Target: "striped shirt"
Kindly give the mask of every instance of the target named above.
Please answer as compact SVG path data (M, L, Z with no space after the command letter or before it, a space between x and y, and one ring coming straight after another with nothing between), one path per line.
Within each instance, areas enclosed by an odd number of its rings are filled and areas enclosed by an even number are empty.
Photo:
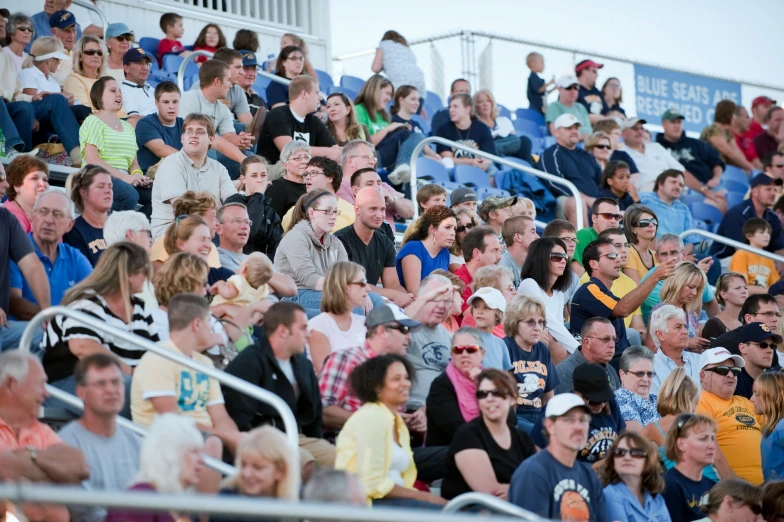
M135 366L145 352L143 348L103 332L96 331L69 317L57 316L48 326L42 344L46 351L43 361L50 382L58 381L71 376L78 359L71 351L68 344L70 340L85 339L94 341L102 345L119 357L122 361L130 366ZM157 343L159 338L151 315L145 312L144 302L135 296L130 297L133 307L131 323L127 324L112 312L102 295L93 295L86 299L79 300L69 304L68 308L84 313L107 325L136 335L146 340Z
M85 156L85 146L89 144L94 145L98 150L99 157L111 166L122 171L129 172L138 149L135 132L132 126L124 120L120 120L123 127L123 132L114 130L96 116L91 115L83 123L79 132L80 150L83 163L87 163Z

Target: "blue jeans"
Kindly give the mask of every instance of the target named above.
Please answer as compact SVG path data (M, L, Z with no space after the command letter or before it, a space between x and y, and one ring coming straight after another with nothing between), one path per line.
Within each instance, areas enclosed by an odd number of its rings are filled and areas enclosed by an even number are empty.
M112 178L113 188L113 200L112 211L136 210L137 205L139 202L139 194L135 187L115 177Z
M322 297L322 293L323 292L309 289L298 289L297 295L293 297L285 297L281 300L297 303L304 308L309 318L311 318L321 313L320 308L320 304Z
M23 110L17 110L13 119L9 111L9 106L14 104L8 104L0 97L0 128L2 131L5 142L5 150L1 151L4 154L14 149L22 151L26 145L24 141L21 137L17 129L17 125L32 128L34 117L34 111L31 104L27 104L30 110L25 110L24 102L17 102Z
M124 418L131 419L130 403L131 401L131 376L123 374L125 389L125 399L123 407L119 414ZM64 379L50 383L54 387L72 395L76 396L76 378L72 375ZM61 408L82 416L82 411L53 397L48 397L44 403L45 407Z
M518 136L511 133L508 137L498 138L494 140L498 156L510 156L519 158L528 162L532 165L535 163L531 157L532 141L526 136Z
M222 164L227 170L231 179L235 180L239 178L240 168L240 164L214 149L210 149L208 152L208 156ZM251 156L256 153L252 150L245 150L247 151L242 151L245 156Z
M377 307L383 304L385 304L385 301L381 294L374 292L368 292L368 294L372 303L373 308Z
M525 432L530 435L537 420L540 414L523 414L517 413L517 428Z
M405 141L400 144L394 167L397 167L404 164L410 164L412 154L417 145L427 137L423 134L414 132Z
M79 125L65 98L59 95L50 95L37 102L14 102L7 105L10 115L17 124L18 132L25 144L26 150L31 150L33 146L33 135L31 115L44 126L49 126L58 135L67 153L79 146ZM26 125L26 121L30 121L30 125Z
M18 350L22 335L29 322L8 319L8 327L0 327L0 352L17 349ZM40 346L44 333L43 328L37 327L30 346L30 352L34 355L38 356L39 358L43 356L43 351Z

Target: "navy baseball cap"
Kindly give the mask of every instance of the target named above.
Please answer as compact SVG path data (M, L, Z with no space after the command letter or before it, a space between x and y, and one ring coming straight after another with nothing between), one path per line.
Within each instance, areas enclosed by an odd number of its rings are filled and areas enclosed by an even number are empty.
M242 51L242 67L249 67L258 66L257 59L255 53L248 51Z
M50 28L65 29L69 27L77 24L76 17L70 12L65 10L61 10L54 13L50 16L49 21Z
M146 60L151 63L154 59L148 52L141 48L131 48L124 54L123 59L123 65L127 64L134 63Z
M738 336L739 342L743 343L750 342L760 342L768 339L772 339L774 343L778 344L784 341L782 337L770 329L766 324L758 322L754 322L743 326L740 330Z
M754 188L758 186L765 185L765 186L774 184L777 185L782 185L784 182L779 178L773 178L764 173L760 173L751 179L750 184L750 188Z

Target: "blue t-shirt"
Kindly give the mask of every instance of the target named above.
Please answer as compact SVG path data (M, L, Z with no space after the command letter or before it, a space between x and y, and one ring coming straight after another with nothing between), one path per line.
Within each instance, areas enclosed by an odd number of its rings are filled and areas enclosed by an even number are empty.
M608 485L603 489L610 520L624 522L670 522L671 519L664 499L661 494L653 496L647 491L643 492L643 505L641 505L637 497L623 481Z
M626 429L626 425L620 414L620 410L614 398L608 404L610 413L592 414L589 429L587 442L577 456L578 460L591 465L606 458L618 435ZM536 445L541 448L546 448L548 443L543 434L543 428L544 414L537 419L532 431L531 435Z
M527 87L527 96L529 103L529 108L543 114L543 107L544 93L540 91L541 87L545 85L545 80L532 70L528 78Z
M493 368L508 371L513 368L510 358L509 352L503 340L492 334L480 332L485 350L485 355L482 364L484 368Z
M107 247L103 234L103 228L96 228L89 224L84 220L83 216L79 216L74 222L73 228L63 236L63 242L73 247L82 253L94 268L97 263L99 258L102 253Z
M584 322L591 317L605 317L613 324L617 339L615 347L615 355L619 356L630 344L626 334L626 329L623 317L613 317L612 312L620 299L613 294L600 280L593 277L579 288L572 299L570 330L574 335L579 335Z
M136 139L138 148L137 155L139 165L142 171L146 172L148 168L162 160L144 145L153 140L160 139L167 145L177 150L181 150L182 146L183 118L177 117L176 122L172 127L164 126L158 117L157 112L144 117L137 123L136 132Z
M276 104L281 104L279 103L288 104L289 102L289 97L288 86L280 83L272 81L266 88L266 98L268 106L272 107Z
M88 260L79 250L62 242L58 244L57 256L53 265L49 258L42 253L33 239L33 233L28 234L38 257L42 263L48 276L50 289L50 296L52 307L60 304L63 296L69 289L92 273L93 269ZM23 276L17 264L10 261L10 288L17 288L22 290L22 297L30 303L38 304L28 283Z
M508 350L513 368L513 376L517 383L518 392L516 414L538 414L543 411L542 396L556 388L560 382L555 367L552 362L548 348L542 343L536 343L529 352L521 349L512 337L506 337L504 341Z
M461 130L456 127L455 123L450 121L436 130L435 135L484 152L492 154L496 154L495 144L489 127L483 123L477 120L472 120L470 127L465 130ZM440 143L436 145L436 153L448 152L452 152L455 158L473 158L476 156L469 152L455 149Z
M694 481L686 477L675 468L673 468L664 473L665 488L662 494L668 509L672 522L689 522L704 518L704 514L700 510L701 500L709 491L717 483L703 475L700 481Z
M780 420L776 425L773 431L768 435L763 435L761 443L762 466L764 479L765 481L774 480L782 480L784 477L784 421Z
M448 270L450 255L449 250L444 248L433 258L421 241L408 241L397 254L395 263L398 276L401 285L405 287L404 277L402 267L402 259L409 255L413 255L420 259L422 265L421 269L420 280L425 278L432 272L437 269L441 269Z
M569 468L554 458L550 452L545 449L523 461L512 476L508 493L510 503L527 510L547 519L558 520L576 520L596 522L608 522L608 513L601 484L594 471L585 464L577 461Z

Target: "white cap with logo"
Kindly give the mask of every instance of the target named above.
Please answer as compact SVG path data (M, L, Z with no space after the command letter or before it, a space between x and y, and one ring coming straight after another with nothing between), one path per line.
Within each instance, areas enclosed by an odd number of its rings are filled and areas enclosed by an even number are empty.
M569 128L575 125L579 125L582 126L582 124L574 114L566 113L559 116L554 122L554 129L565 128Z
M700 370L703 370L706 366L723 362L732 359L734 362L736 367L744 368L745 362L741 356L735 355L730 352L725 348L721 347L717 347L706 350L700 355L699 364Z
M485 303L488 308L498 310L505 314L506 309L506 301L502 293L497 289L490 287L484 287L479 289L467 299L467 304L471 305L474 300L480 299Z
M577 407L583 408L586 412L591 413L583 398L573 393L564 393L553 396L547 403L545 413L545 418L558 417L564 415L570 410Z

